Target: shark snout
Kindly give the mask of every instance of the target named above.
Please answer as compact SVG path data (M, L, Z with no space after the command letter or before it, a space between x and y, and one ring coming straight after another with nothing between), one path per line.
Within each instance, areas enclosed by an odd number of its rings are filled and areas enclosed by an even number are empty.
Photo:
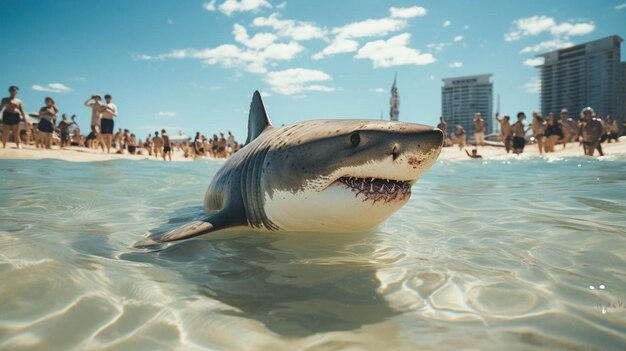
M443 132L439 129L431 129L427 130L422 130L406 135L402 138L391 145L391 155L395 161L401 154L408 152L408 153L421 152L427 152L433 149L438 149L442 147L444 137Z

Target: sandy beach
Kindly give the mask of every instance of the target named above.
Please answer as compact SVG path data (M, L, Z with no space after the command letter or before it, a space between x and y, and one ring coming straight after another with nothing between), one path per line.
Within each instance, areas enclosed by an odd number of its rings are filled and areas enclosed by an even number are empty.
M106 161L118 159L139 160L149 160L162 161L161 157L157 159L153 156L144 155L118 154L112 153L107 155L100 150L89 149L80 147L71 147L63 149L55 148L48 150L35 148L33 145L26 146L20 150L16 149L15 144L9 143L6 149L0 148L0 159L57 159L75 162L85 162ZM523 154L519 156L512 154L507 154L502 147L495 147L487 146L478 148L478 153L482 156L484 160L494 160L521 157L526 158L540 156L536 145L528 145L524 150ZM555 153L546 154L553 157L562 157L583 156L582 146L577 143L573 144L568 144L564 150L562 145L557 145ZM443 148L439 159L444 160L470 160L463 150L459 150L457 146ZM603 149L605 156L626 155L626 142L622 141L617 143L603 144ZM187 162L194 160L191 158L184 158L181 150L176 150L173 154L173 162ZM471 152L473 146L466 149Z

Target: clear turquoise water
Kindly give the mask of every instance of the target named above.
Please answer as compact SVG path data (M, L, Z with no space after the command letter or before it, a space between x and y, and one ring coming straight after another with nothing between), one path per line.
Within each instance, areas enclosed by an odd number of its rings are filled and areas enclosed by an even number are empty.
M415 185L411 201L380 228L364 234L261 234L243 231L210 239L200 238L146 250L132 246L149 233L169 229L202 214L203 193L221 162L166 163L151 161L118 161L94 163L72 163L51 160L29 161L0 161L0 349L78 350L323 349L423 349L452 350L471 347L496 350L561 349L626 349L626 159L547 159L537 158L522 160L440 162Z

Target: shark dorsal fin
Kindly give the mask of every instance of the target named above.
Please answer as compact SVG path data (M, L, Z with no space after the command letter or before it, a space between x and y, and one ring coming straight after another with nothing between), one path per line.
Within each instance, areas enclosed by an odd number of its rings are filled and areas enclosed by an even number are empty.
M256 90L253 95L249 113L248 130L248 136L246 141L246 145L251 142L256 138L266 129L273 127L266 113L260 93Z

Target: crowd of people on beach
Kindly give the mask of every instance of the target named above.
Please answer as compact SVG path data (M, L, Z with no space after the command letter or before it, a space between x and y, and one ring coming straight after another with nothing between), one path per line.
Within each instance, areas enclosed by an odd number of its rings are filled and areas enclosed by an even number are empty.
M527 125L523 124L526 118L525 112L517 113L517 121L511 124L511 117L505 114L501 120L498 113L494 116L500 127L499 141L504 147L507 153L522 154L528 141L536 144L540 154L555 152L556 145L560 142L565 150L568 143L574 143L579 142L583 147L584 155L593 156L596 150L603 157L602 143L618 142L620 133L620 127L617 120L611 116L602 117L596 115L592 107L586 107L580 112L581 118L577 121L571 117L566 109L560 110L560 120L551 111L546 119L534 111L532 122ZM470 153L465 149L468 144L465 128L456 124L454 133L449 133L447 123L442 116L437 127L443 131L446 136L445 146L451 146L457 144L460 150L464 150L469 158L483 158L478 153L478 146L486 146L485 137L485 122L480 113L476 113L473 118L474 134L474 144L476 148ZM528 137L528 132L532 133Z
M144 142L128 129L114 131L115 119L118 115L118 107L113 103L111 94L104 95L104 102L100 94L92 94L83 104L91 110L90 133L84 136L74 114L69 119L66 113L61 114L60 121L56 124L60 110L53 98L47 96L44 100L44 105L38 112L38 122L31 122L27 119L23 103L17 96L20 89L16 86L10 86L9 91L9 97L3 98L0 107L2 114L2 142L5 149L11 136L18 149L22 149L22 144L29 145L33 142L36 148L51 149L53 145L58 145L61 150L73 146L81 148L100 149L105 153L143 155L172 161L172 152L177 151L181 152L183 157L195 159L199 157L226 158L242 147L235 139L233 134L229 131L226 137L223 131L208 138L198 132L192 142L189 138L179 137L171 138L165 129L148 134Z

